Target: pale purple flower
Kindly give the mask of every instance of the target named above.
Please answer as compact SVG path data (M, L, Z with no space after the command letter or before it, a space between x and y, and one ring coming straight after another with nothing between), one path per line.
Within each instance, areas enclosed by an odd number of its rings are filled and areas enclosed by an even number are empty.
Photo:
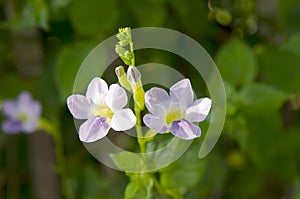
M40 117L42 109L41 104L37 101L33 100L31 94L23 90L18 96L16 100L9 99L9 100L4 100L2 109L3 115L7 117L7 118L2 124L2 130L6 133L14 134L19 132L30 133L34 132L36 129L38 120Z
M184 79L171 86L170 91L170 96L165 90L156 87L152 88L145 93L145 100L146 106L150 113L145 115L143 119L144 123L150 128L160 133L170 132L174 135L182 139L189 140L201 136L201 129L196 125L192 122L200 122L204 120L208 114L210 110L211 106L211 99L207 98L202 98L194 101L194 93L191 86L189 79Z
M106 136L110 128L116 131L124 131L129 129L133 127L136 123L136 118L132 110L128 108L124 108L128 101L126 93L124 89L117 84L112 84L109 88L106 82L102 79L97 77L92 80L89 84L87 89L86 96L77 94L74 94L68 97L67 101L67 105L69 109L73 116L77 119L88 119L79 127L79 137L81 141L86 142L93 142L98 140Z

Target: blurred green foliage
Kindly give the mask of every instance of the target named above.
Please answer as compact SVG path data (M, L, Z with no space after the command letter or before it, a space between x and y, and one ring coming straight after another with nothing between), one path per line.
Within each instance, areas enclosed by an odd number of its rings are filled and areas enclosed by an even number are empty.
M163 189L168 190L168 194L160 197L166 198L182 196L189 199L202 198L287 198L296 199L300 197L300 155L300 22L300 2L296 0L257 1L253 0L213 0L207 1L191 0L187 1L171 0L118 1L114 0L55 0L51 1L37 0L0 0L0 31L0 99L12 98L25 89L31 91L36 98L42 101L45 117L59 120L65 147L65 152L69 174L69 186L72 197L77 199L112 198L122 198L125 189L125 195L129 198L135 195L139 198L150 197L148 191L153 185L152 179L130 176L135 179L126 187L128 180L123 173L114 171L98 163L79 142L72 118L66 109L65 98L72 93L73 83L77 70L84 58L92 48L108 37L116 33L119 27L128 26L135 28L145 26L158 26L178 30L199 42L213 57L225 82L228 102L226 123L220 139L212 152L205 159L198 159L197 154L203 138L196 140L188 152L165 171L160 180ZM32 198L32 188L27 151L27 142L25 135L9 136L0 133L0 198L11 198L8 182L13 178L18 178L19 198ZM151 56L138 52L137 64L162 61L191 78L192 82L203 82L190 73L187 62L153 50ZM19 47L24 50L22 54L34 60L36 55L28 45L28 41L39 44L43 59L39 64L40 72L30 73L31 66L17 64L22 57L16 53ZM105 79L116 79L109 68L105 74ZM204 83L201 88L194 91L199 94L205 91ZM136 186L143 187L138 194ZM27 34L31 35L28 40L24 39ZM119 59L114 67L122 63ZM24 69L30 72L24 75ZM155 192L153 198L159 198ZM30 34L35 30L38 34Z

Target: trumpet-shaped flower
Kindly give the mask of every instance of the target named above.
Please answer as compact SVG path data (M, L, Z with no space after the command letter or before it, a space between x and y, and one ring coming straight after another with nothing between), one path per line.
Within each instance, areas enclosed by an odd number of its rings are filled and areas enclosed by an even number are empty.
M201 136L201 129L196 125L192 122L200 122L204 120L208 114L210 110L211 106L211 99L207 98L202 98L194 101L194 93L191 86L189 79L184 79L171 86L170 91L170 96L165 90L156 87L152 88L145 93L145 102L146 106L150 113L145 115L143 119L144 123L150 128L160 133L170 132L174 135L182 139L189 140Z
M23 90L18 96L16 100L11 100L11 99L3 101L3 108L2 106L3 115L7 117L7 121L6 119L2 124L2 130L7 133L14 134L19 132L30 133L34 132L35 131L37 126L37 122L40 117L42 109L40 103L37 101L33 100L31 94Z
M136 118L132 110L128 108L123 109L127 103L127 96L125 90L117 84L113 84L108 88L107 83L103 79L99 78L94 78L89 84L87 89L86 96L75 94L68 97L67 101L67 105L69 109L73 116L77 119L88 119L79 127L79 137L81 141L86 142L93 142L98 140L106 136L110 128L114 129L116 131L124 131L129 129L133 127L136 123Z

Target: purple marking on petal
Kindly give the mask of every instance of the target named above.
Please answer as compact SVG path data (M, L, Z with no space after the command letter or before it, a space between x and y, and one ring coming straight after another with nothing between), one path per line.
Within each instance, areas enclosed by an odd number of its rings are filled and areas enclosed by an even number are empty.
M87 119L89 116L91 108L91 105L85 96L77 94L76 94L69 96L67 99L67 105L72 115L77 119Z
M164 117L165 116L170 105L170 98L167 92L164 90L160 88L155 87L153 88L152 88L145 93L145 104L147 108L152 114L162 116Z
M184 119L180 120L178 120L173 122L171 125L170 130L172 134L182 139L188 140L193 139L200 136L201 134L201 130L199 127Z
M182 110L183 110L190 105L193 101L194 97L194 93L189 79L184 79L174 84L170 89L170 96L172 101L180 104Z
M79 137L82 142L88 142L86 143L94 142L104 137L108 134L110 127L105 118L96 116L89 119L80 126L79 131Z
M3 122L2 123L2 130L6 133L10 134L14 134L19 133L22 129L22 125L21 121L17 120L7 120Z
M200 122L204 120L207 116L210 110L212 101L208 98L201 98L192 103L190 107L187 108L186 113L185 113L188 120L192 122Z
M113 111L117 110L121 110L127 103L127 98L126 91L121 87L117 84L114 84L110 85L108 92L106 96L105 101L108 107Z
M160 133L165 133L167 131L167 127L165 119L161 117L149 114L147 114L143 117L143 121L147 127L148 126L151 130L152 129Z
M94 104L100 105L104 103L105 99L105 97L107 94L108 90L108 86L106 82L102 79L97 77L93 79L91 79L93 80L89 83L86 94L87 99Z

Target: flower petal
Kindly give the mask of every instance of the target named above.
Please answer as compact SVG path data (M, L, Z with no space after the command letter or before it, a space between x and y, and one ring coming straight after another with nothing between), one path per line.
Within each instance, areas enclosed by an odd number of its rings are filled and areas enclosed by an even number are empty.
M29 114L33 117L38 118L39 118L42 112L42 107L40 103L41 102L35 101L34 101L31 106L30 108L31 110Z
M21 92L18 96L17 101L18 105L19 103L19 108L24 107L26 107L32 103L33 101L32 97L30 93L26 91Z
M132 128L136 123L136 117L132 111L131 109L127 108L125 109L119 110L115 112L114 113L114 114L111 121L111 127L116 131L124 131Z
M171 86L170 91L170 96L173 102L176 102L180 104L182 110L183 110L190 105L193 101L194 97L194 93L189 79L184 79L180 81Z
M201 134L201 129L197 126L186 120L182 119L183 120L178 120L173 122L171 125L170 130L172 134L182 139L188 140L193 139L200 136Z
M201 98L192 103L192 104L186 111L186 116L189 121L194 122L200 122L204 120L207 116L210 110L212 101L208 98Z
M7 133L14 134L15 134L21 131L22 129L22 125L21 121L17 120L7 120L3 122L2 125L2 130Z
M168 109L169 109L170 103L170 98L167 92L164 90L160 88L155 87L153 88L152 88L145 93L145 104L147 108L152 114L162 116L164 117L165 116Z
M108 123L107 122L106 118L96 116L89 119L80 126L79 131L79 137L82 142L88 142L86 143L94 142L104 137L108 134L110 127Z
M157 116L149 114L147 114L143 117L143 121L147 127L148 126L151 130L152 129L160 133L165 133L167 130L167 126L165 121L164 118Z
M105 97L108 91L108 86L106 82L103 79L96 77L89 83L86 94L87 99L91 102L95 104L96 104L100 105L104 103Z
M127 98L126 91L121 87L117 84L113 84L111 85L110 86L107 95L105 99L105 101L108 107L113 111L122 109L127 103Z
M10 100L5 100L3 103L2 110L4 115L11 118L16 118L18 113L18 108L15 102L16 101Z
M91 106L89 102L85 96L77 94L76 94L69 96L67 99L67 105L72 115L77 119L86 119L89 117L89 113L91 108Z
M25 123L23 123L22 129L24 133L31 133L35 131L37 126L37 119L35 118L33 119L32 119L29 121Z

